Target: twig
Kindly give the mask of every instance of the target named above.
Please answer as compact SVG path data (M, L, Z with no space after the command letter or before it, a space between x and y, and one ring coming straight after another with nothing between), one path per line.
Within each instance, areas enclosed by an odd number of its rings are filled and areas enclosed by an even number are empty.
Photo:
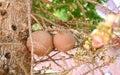
M43 12L53 18L57 20L61 20L59 18L54 15L50 12L45 10L42 6L42 5L41 1L37 1L40 3L39 7L41 8L33 7L37 9L38 9L38 10Z
M44 28L40 23L35 16L31 14L31 16L38 24L43 30Z
M71 68L59 74L60 75L65 75L74 69L81 66L82 65L87 63L91 63L86 61L84 62L82 62L75 66L74 66Z
M32 31L31 22L31 0L29 0L27 1L28 11L27 9L28 13L27 11L28 17L28 22L29 30L29 34L31 42L31 46L32 44L31 49L31 70L30 68L31 75L33 75L33 64L34 64L33 51L34 49L32 36L32 32L31 29Z
M27 71L23 65L19 62L17 57L13 54L12 54L14 58L16 61L16 62L23 71L24 71L25 75L29 75L27 72ZM11 51L11 53L12 53L12 52Z
M100 69L102 68L98 68L102 75L104 75L104 74L103 70ZM95 64L96 65L98 66L98 63L96 61Z
M85 65L88 66L89 69L92 70L91 66L88 64ZM92 63L92 67L94 68L94 63ZM94 75L94 69L92 72L93 74L91 75Z
M43 1L39 0L37 1L40 3L39 8L35 7L33 7L37 9L37 10L41 11L50 17L54 19L55 19L56 22L60 22L62 23L59 25L63 26L61 25L70 26L66 24L68 23L65 23L52 13L48 11L42 7L42 3L41 2ZM59 5L54 4L57 6ZM69 3L68 5L70 5ZM63 3L62 2L62 4L63 4ZM70 16L70 13L69 14ZM72 14L71 15L72 17ZM58 23L58 24L59 24L60 23Z
M35 63L35 64L43 62L53 61L49 59L45 59L43 60L37 61L37 63ZM61 58L57 59L52 59L55 61L63 60ZM66 58L64 60L73 59L70 57Z
M50 61L48 59L50 58L47 58L45 59L42 60L42 59L38 61L35 62L36 64L41 62L48 61ZM54 54L49 57L52 57L58 54L59 53L61 52L58 52Z
M53 59L48 55L49 58L57 65L61 68L64 69L64 67L63 67L59 64Z
M95 1L91 0L86 0L87 2L98 5L99 6L105 10L109 11L110 13L117 14L115 12L104 6Z
M101 65L96 67L91 70L88 71L80 75L86 75L91 72L97 69L105 66L104 64Z
M82 4L78 1L80 0L76 0L76 1L80 7L83 14L84 20L85 22L86 20L86 16L85 11Z
M85 22L79 19L74 18L74 19L71 20L66 22L67 24L71 25L75 25L82 24L86 27L91 27L89 26L95 27L95 25L94 25L90 22L87 21Z
M33 15L39 18L41 18L53 25L57 27L60 26L60 25L53 22L52 22L44 17L38 14L34 13L32 13Z
M45 23L44 19L41 18L42 25L43 25L46 30L47 28L47 27Z

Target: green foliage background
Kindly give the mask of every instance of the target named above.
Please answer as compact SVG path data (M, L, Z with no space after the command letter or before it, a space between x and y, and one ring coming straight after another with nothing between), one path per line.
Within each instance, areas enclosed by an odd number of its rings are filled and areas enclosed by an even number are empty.
M92 4L88 2L85 0L50 0L53 2L49 2L49 0L33 0L33 12L38 14L44 17L53 22L56 22L57 20L49 15L42 11L43 10L50 13L50 14L55 16L61 21L65 23L69 21L71 21L75 19L79 21L83 22L83 24L81 23L74 23L70 25L72 28L83 29L84 29L85 25L86 27L85 23L90 24L88 23L92 23L92 27L91 25L87 25L87 26L90 31L94 29L99 22L103 20L97 13L96 10L95 6L97 5L93 4ZM81 8L79 4L79 3L81 4L84 10L86 17L86 19L84 19L84 16ZM96 2L101 3L101 4L107 2L107 0L96 0ZM42 8L42 10L38 10L40 9Z

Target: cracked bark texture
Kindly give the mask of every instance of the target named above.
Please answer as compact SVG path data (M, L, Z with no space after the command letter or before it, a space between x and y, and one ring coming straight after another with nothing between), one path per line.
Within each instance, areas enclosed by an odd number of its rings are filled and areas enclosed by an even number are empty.
M30 72L30 61L29 63L30 59L30 53L26 51L23 51L23 50L25 47L26 40L28 35L27 24L27 1L25 0L0 0L0 75L26 75L27 73L28 72ZM24 73L26 72L26 74Z

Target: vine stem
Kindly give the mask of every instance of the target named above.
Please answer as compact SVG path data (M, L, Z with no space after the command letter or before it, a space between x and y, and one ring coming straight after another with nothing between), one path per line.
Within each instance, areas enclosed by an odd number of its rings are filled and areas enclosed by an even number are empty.
M80 7L83 14L84 21L86 21L86 16L85 11L83 5L78 1L80 0L76 0L76 1Z
M29 75L33 75L33 67L34 61L33 54L34 46L33 42L32 33L31 20L31 3L32 1L31 0L27 0L27 7L28 5L27 11L28 21L29 33L30 38L31 42L31 46L32 44L31 49L31 67L30 72L31 74Z

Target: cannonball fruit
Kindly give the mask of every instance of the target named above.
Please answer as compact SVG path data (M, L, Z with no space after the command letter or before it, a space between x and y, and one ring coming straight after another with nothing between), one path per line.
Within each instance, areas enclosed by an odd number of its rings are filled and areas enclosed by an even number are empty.
M34 53L38 55L39 56L43 56L49 53L53 48L53 44L52 37L48 32L44 31L36 31L32 33L33 40L33 44L34 48L33 46L34 50ZM31 46L32 46L31 42L30 37L28 37L27 44L28 49L31 51Z
M58 33L54 36L53 41L55 48L59 51L65 52L73 48L75 44L75 39L73 35L71 35L73 34L67 31L58 31Z

